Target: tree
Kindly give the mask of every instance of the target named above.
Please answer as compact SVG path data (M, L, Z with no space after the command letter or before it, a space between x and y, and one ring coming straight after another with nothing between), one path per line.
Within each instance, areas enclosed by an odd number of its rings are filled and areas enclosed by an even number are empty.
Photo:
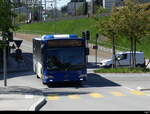
M120 36L125 36L129 41L130 39L131 45L131 67L134 68L136 67L136 57L137 43L140 42L140 39L145 37L150 31L150 10L148 9L149 5L144 5L140 4L135 0L127 0L124 2L124 6L120 8L116 8L115 12L113 12L114 15L119 16L118 23L115 24L120 24L120 27L118 28L118 32Z
M118 7L114 8L111 14L107 20L99 20L100 17L97 17L96 20L96 26L101 34L105 35L107 37L112 40L113 46L113 53L115 54L114 48L115 50L115 44L116 38L127 38L131 43L131 52L130 63L132 68L135 68L136 66L136 57L137 43L139 43L142 38L148 38L145 36L150 35L150 4L146 5L140 4L135 0L126 0L123 7ZM102 13L102 11L99 12Z
M118 23L118 19L119 19L118 15L111 13L113 14L108 17L109 18L102 19L100 16L100 14L104 13L104 12L108 10L101 8L96 11L98 11L94 17L94 18L96 21L95 25L99 32L101 34L107 37L112 43L113 59L112 68L116 68L116 41L118 37L118 29L120 26L120 25L116 23Z
M5 1L7 0L0 0L0 31L4 33L7 32L11 31L12 30L16 30L17 26L15 25L14 24L14 20L13 20L16 15L15 14L12 10L13 6L13 5L9 0ZM3 36L3 38L6 38L6 36ZM5 35L3 34L1 33L1 35Z
M15 16L15 15L12 10L13 6L13 4L9 1L11 0L0 0L0 29L3 40L1 41L0 42L0 47L3 47L3 68L4 72L3 70L4 74L4 86L7 86L7 81L6 74L7 70L5 69L7 69L6 54L6 45L7 47L6 42L7 37L8 39L8 34L5 34L11 31L12 30L16 30L16 26L14 25L13 20Z

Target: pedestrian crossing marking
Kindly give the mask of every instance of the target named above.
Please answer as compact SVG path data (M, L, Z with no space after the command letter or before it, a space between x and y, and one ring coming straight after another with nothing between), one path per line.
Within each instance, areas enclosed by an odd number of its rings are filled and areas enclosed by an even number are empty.
M96 98L103 98L104 96L102 94L98 93L93 93L89 94L91 97Z
M80 96L78 95L69 95L68 97L71 99L80 99Z
M148 94L147 94L144 92L143 92L136 90L132 90L128 92L131 93L129 94L140 96L145 96L143 95L148 96ZM60 99L60 95L58 94L49 94L47 97L48 100L59 100ZM110 91L109 93L114 96L119 97L123 96L127 96L127 95L117 91ZM91 93L87 95L93 98L102 98L106 97L99 93ZM73 94L75 95L69 95L67 96L69 99L76 100L81 98L81 96L77 94Z
M49 94L47 98L49 99L47 100L59 100L59 96L56 94L51 94L50 95Z
M131 94L138 95L142 95L140 96L144 95L148 95L145 93L140 91L134 90L130 91Z
M126 95L120 92L119 92L113 91L115 92L110 92L112 95L117 96L126 96Z

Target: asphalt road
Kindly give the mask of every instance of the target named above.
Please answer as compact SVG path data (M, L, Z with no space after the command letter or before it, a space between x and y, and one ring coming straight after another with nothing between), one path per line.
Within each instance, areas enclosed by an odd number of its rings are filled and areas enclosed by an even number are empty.
M47 102L41 109L41 111L62 110L98 110L102 111L121 110L129 110L140 111L138 110L146 111L150 111L150 90L144 91L138 91L136 87L150 88L150 74L96 74L92 73L92 69L88 69L88 74L87 81L83 82L81 86L79 86L75 84L56 84L49 87L45 85L42 85L42 84L41 80L37 79L34 73L30 72L13 74L8 74L12 76L11 77L8 81L8 85L13 86L17 85L26 86L38 89L42 91L47 101ZM24 41L21 47L22 48L24 52L32 53L32 47L31 42L25 41ZM89 57L89 61L93 61L91 57Z

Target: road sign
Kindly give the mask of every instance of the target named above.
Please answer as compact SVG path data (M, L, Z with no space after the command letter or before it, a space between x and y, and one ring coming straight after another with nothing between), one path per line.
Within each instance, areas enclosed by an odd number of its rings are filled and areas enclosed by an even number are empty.
M16 48L14 44L13 44L11 48L11 49L15 49Z
M24 40L14 40L15 43L18 48L20 47L23 41Z

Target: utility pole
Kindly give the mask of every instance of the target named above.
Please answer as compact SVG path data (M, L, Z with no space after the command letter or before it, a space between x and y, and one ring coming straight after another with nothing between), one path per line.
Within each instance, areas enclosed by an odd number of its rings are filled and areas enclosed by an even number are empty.
M57 0L54 0L55 4L54 2L55 6L55 15L54 13L55 17L55 23L54 28L54 32L56 35L56 22L57 10Z
M6 53L6 46L4 46L3 53L3 69L4 83L5 88L7 85L7 66ZM6 37L3 36L3 40L5 44L6 42Z
M95 64L97 64L97 59L98 47L98 42L99 34L96 34L96 40L95 45L96 43L95 55Z

